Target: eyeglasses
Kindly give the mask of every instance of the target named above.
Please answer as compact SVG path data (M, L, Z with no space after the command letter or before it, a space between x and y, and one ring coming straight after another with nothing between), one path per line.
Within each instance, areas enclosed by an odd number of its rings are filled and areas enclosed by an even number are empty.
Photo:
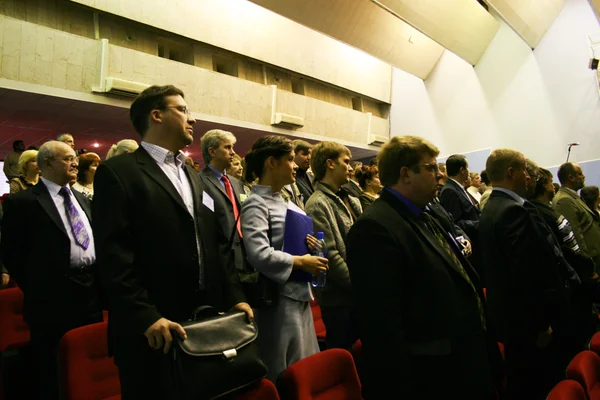
M74 163L74 162L78 164L79 162L79 158L75 156L66 156L64 157L51 157L51 159L55 159L57 158L70 164L70 163Z
M188 107L186 106L167 106L162 108L166 109L173 108L187 115L188 117L191 116L191 113Z
M426 169L430 171L434 171L436 174L440 171L439 167L437 163L417 163L419 164L413 164L408 166L410 167L417 166L421 167L421 166L426 168Z

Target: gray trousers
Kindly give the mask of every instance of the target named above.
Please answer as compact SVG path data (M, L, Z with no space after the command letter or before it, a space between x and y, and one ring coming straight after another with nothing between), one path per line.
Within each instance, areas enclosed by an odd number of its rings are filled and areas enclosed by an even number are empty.
M318 353L319 349L309 302L294 300L280 295L277 307L256 310L256 321L258 328L258 340L261 356L268 368L267 378L274 382L281 373L285 371L288 366L308 356Z

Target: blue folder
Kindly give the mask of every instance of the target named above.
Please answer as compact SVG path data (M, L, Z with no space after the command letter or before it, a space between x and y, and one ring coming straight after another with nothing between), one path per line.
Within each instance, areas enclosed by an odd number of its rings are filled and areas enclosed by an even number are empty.
M313 222L312 218L304 214L288 209L286 214L283 251L289 254L300 256L310 253L310 251L306 242L306 234L313 234ZM310 273L299 270L294 270L290 276L290 280L307 282L311 282L313 277Z

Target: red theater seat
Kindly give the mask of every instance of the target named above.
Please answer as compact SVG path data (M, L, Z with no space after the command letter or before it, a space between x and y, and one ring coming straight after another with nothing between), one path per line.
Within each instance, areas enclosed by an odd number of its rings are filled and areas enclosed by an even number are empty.
M0 330L0 353L12 349L20 348L29 343L30 337L29 326L23 320L23 293L19 287L0 290L0 324L2 328Z
M263 379L256 385L251 388L235 397L235 400L280 400L279 395L275 386L272 382L267 379Z
M310 302L314 323L315 331L317 336L317 340L322 343L324 343L326 338L326 328L322 318L321 310L319 305L316 300Z
M583 388L577 381L571 380L563 380L556 385L552 390L548 396L546 400L588 400L588 399Z
M582 385L589 399L600 399L600 357L593 351L585 350L576 355L568 365L566 375L568 379L571 379L576 381Z
M306 358L288 367L277 382L281 400L314 400L318 399L337 400L361 400L361 386L351 354L347 350L339 349L329 349Z
M596 332L592 337L589 344L589 349L595 352L600 355L600 332Z
M65 400L117 400L121 398L118 370L114 363L112 358L108 356L107 337L107 322L102 322L85 326L67 332L60 341L60 367L63 390Z

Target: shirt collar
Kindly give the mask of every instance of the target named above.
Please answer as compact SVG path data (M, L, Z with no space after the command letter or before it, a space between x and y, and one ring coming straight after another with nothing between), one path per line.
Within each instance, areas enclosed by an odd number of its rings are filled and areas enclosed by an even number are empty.
M269 196L274 197L280 196L279 192L274 193L272 190L271 186L260 185L255 183L252 187L251 192L256 194L261 195L261 197Z
M565 189L571 192L576 195L577 195L577 191L574 190L565 186L564 187Z
M51 195L58 195L60 190L62 187L57 184L54 182L47 179L43 177L41 177L41 179ZM68 186L70 185L66 185L70 193L70 189Z
M520 196L514 192L508 189L499 187L495 187L494 186L493 191L497 191L502 192L509 195L510 196L522 206L525 202L525 199L524 199Z
M169 150L162 147L158 145L147 142L142 141L141 144L148 152L155 161L160 165L173 161L178 168L181 168L185 162L186 157L184 153L180 150L175 154Z
M466 190L462 184L461 184L456 180L452 178L449 178L450 180L454 182L464 191L466 191Z
M398 192L390 188L386 188L383 190L386 190L392 194L406 205L410 210L412 212L416 215L418 218L423 210L415 205L414 203L404 196Z
M224 175L223 172L217 170L209 164L207 164L208 168L216 175L218 180L221 180L223 175Z

